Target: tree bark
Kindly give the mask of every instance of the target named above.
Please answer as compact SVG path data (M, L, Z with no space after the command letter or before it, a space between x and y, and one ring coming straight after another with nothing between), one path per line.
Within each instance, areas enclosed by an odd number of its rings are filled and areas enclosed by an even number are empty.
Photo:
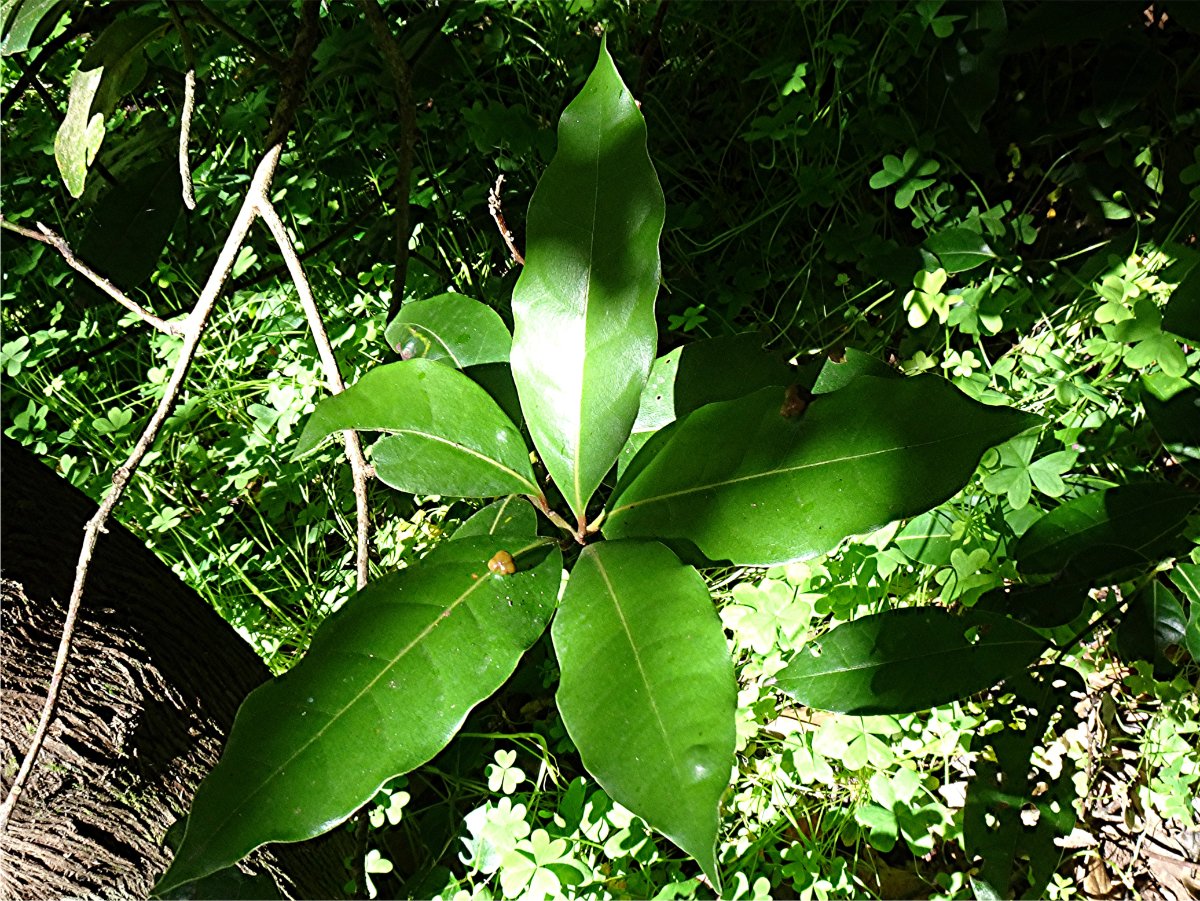
M234 630L126 529L112 522L98 543L58 709L34 773L1 840L0 893L11 898L146 897L172 856L163 844L168 827L187 811L199 782L215 765L237 709L245 695L269 676L265 666ZM4 575L0 618L3 658L0 789L10 786L44 701L84 525L97 506L14 442L4 439L2 458L3 500L0 557ZM278 845L252 856L247 871L268 874L280 893L293 897L344 897L355 840L347 831L336 831L321 839L295 846Z

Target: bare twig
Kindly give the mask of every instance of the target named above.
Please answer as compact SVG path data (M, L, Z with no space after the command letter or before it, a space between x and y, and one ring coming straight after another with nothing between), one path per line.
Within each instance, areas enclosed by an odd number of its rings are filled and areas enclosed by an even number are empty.
M360 0L360 5L392 79L400 126L400 138L397 144L397 172L393 190L395 208L394 251L395 265L392 294L387 318L389 323L400 310L403 303L407 273L412 226L410 206L411 182L416 134L416 111L412 96L412 76L411 65L404 55L398 39L385 19L377 0Z
M159 403L125 463L113 474L113 487L87 524L52 675L38 723L13 784L0 807L0 833L4 832L44 743L63 682L88 571L97 540L132 477L152 445L163 422L174 407L210 313L260 208L269 204L268 193L304 84L305 78L317 41L319 0L303 0L301 25L287 69L282 78L283 91L271 125L269 147L253 176L246 197L194 307L182 327L183 342L176 363Z
M177 361L159 402L144 431L123 465L114 472L112 488L86 526L72 591L68 605L63 631L46 699L34 734L16 777L0 809L0 832L4 831L31 772L48 730L62 684L90 564L97 540L113 510L120 500L129 481L153 443L162 424L173 409L185 377L197 350L204 326L220 291L234 263L272 178L283 147L277 144L269 150L258 167L240 211L229 233L216 263L193 309L183 327L183 342Z
M57 250L69 266L79 272L97 287L148 324L166 334L177 337L184 335L184 330L182 326L164 321L132 300L122 292L110 281L97 273L76 257L66 240L41 223L36 223L37 231L14 224L6 219L0 219L0 228L13 232L51 246Z
M264 197L259 201L258 211L272 233L287 264L289 274L295 286L314 338L330 392L336 394L342 392L345 387L317 305L287 229L269 200ZM352 430L345 430L343 434L347 458L351 467L357 514L357 585L360 590L368 583L368 536L369 518L367 500L368 469L357 434Z
M189 32L183 19L177 8L175 3L169 3L168 10L176 29L179 34L187 69L184 82L184 100L180 117L179 162L183 202L188 210L194 210L196 206L194 197L188 150L188 146L195 99L195 84L196 56Z
M505 176L501 173L497 178L495 184L489 192L488 201L488 209L515 262L519 265L523 266L525 262L523 255L519 252L503 215L501 203L501 190Z

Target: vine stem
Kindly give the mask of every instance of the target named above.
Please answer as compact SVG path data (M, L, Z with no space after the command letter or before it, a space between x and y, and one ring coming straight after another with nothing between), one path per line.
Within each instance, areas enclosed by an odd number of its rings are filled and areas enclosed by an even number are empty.
M183 345L162 396L144 431L126 460L113 474L112 487L86 526L62 633L50 682L37 726L16 777L0 809L0 833L5 832L13 810L23 791L46 737L61 689L90 564L99 535L105 531L105 524L120 500L131 478L152 445L162 425L174 406L189 368L195 356L204 327L222 287L235 261L272 179L282 151L282 144L276 144L264 156L252 180L243 203L210 275L182 329Z
M323 321L297 253L285 226L274 207L264 193L257 199L257 211L274 236L296 289L315 341L329 390L333 394L341 393L345 388ZM368 538L369 518L367 502L367 485L370 474L357 433L347 429L343 434L347 458L350 464L356 504L357 532L356 552L357 586L360 590L368 583L368 563L369 553Z

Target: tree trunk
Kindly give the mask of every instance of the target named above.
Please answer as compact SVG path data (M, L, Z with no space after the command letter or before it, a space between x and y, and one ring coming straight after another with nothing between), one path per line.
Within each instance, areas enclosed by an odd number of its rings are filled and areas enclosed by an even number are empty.
M127 530L111 521L96 547L58 709L38 762L0 842L4 858L0 892L13 898L145 897L171 858L162 844L168 827L186 811L201 779L214 767L237 709L245 695L269 676L265 666L234 630ZM0 787L7 793L40 713L58 644L84 527L97 506L14 442L3 439L3 525L0 544L4 581L0 617L3 657ZM279 845L251 857L250 870L269 874L279 892L292 897L344 897L355 842L348 832L342 830L296 847Z

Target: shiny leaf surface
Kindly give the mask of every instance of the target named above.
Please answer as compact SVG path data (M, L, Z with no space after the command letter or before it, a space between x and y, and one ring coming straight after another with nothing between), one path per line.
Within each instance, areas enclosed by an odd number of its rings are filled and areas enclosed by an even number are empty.
M488 505L473 515L456 530L452 538L457 539L486 535L491 536L499 535L532 538L536 536L537 530L536 512L529 502L515 495L511 495Z
M557 699L563 721L587 768L613 798L649 822L697 860L717 885L715 853L719 800L727 785L734 760L736 683L723 631L702 577L657 542L625 541L591 544L580 554L551 631L562 674Z
M631 430L655 350L657 331L653 309L659 282L659 238L666 213L663 194L646 149L646 123L604 47L595 68L578 97L566 109L559 124L557 153L537 186L528 213L526 262L512 296L515 327L511 357L513 375L533 441L545 466L576 515L582 515L593 492L614 463Z
M494 537L483 537L445 543L416 564L369 584L320 626L305 657L290 672L256 689L241 706L221 760L198 791L181 848L155 891L164 893L237 861L263 843L299 841L329 831L372 797L387 779L409 771L432 758L458 730L469 711L506 681L524 652L542 632L554 608L561 572L561 554L545 542L501 548ZM498 550L508 550L518 562L516 574L489 575L487 561Z
M407 302L386 329L385 336L389 344L403 359L424 358L448 363L458 369L480 364L508 362L511 337L499 315L486 305L459 294L444 294L429 299Z
M654 537L673 541L690 557L694 549L709 560L768 565L802 559L827 551L848 535L865 532L937 506L963 488L985 450L1036 424L1038 418L1014 410L984 406L969 399L950 383L932 376L901 379L861 376L841 390L815 398L800 415L788 416L784 392L768 388L749 397L704 407L652 438L629 466L612 499L603 532L610 537Z
M390 432L373 447L372 461L381 480L403 491L462 497L485 497L521 493L539 494L526 448L517 429L482 388L456 370L430 360L418 359L377 367L344 392L322 400L303 429L295 457L308 452L328 436L344 429Z

